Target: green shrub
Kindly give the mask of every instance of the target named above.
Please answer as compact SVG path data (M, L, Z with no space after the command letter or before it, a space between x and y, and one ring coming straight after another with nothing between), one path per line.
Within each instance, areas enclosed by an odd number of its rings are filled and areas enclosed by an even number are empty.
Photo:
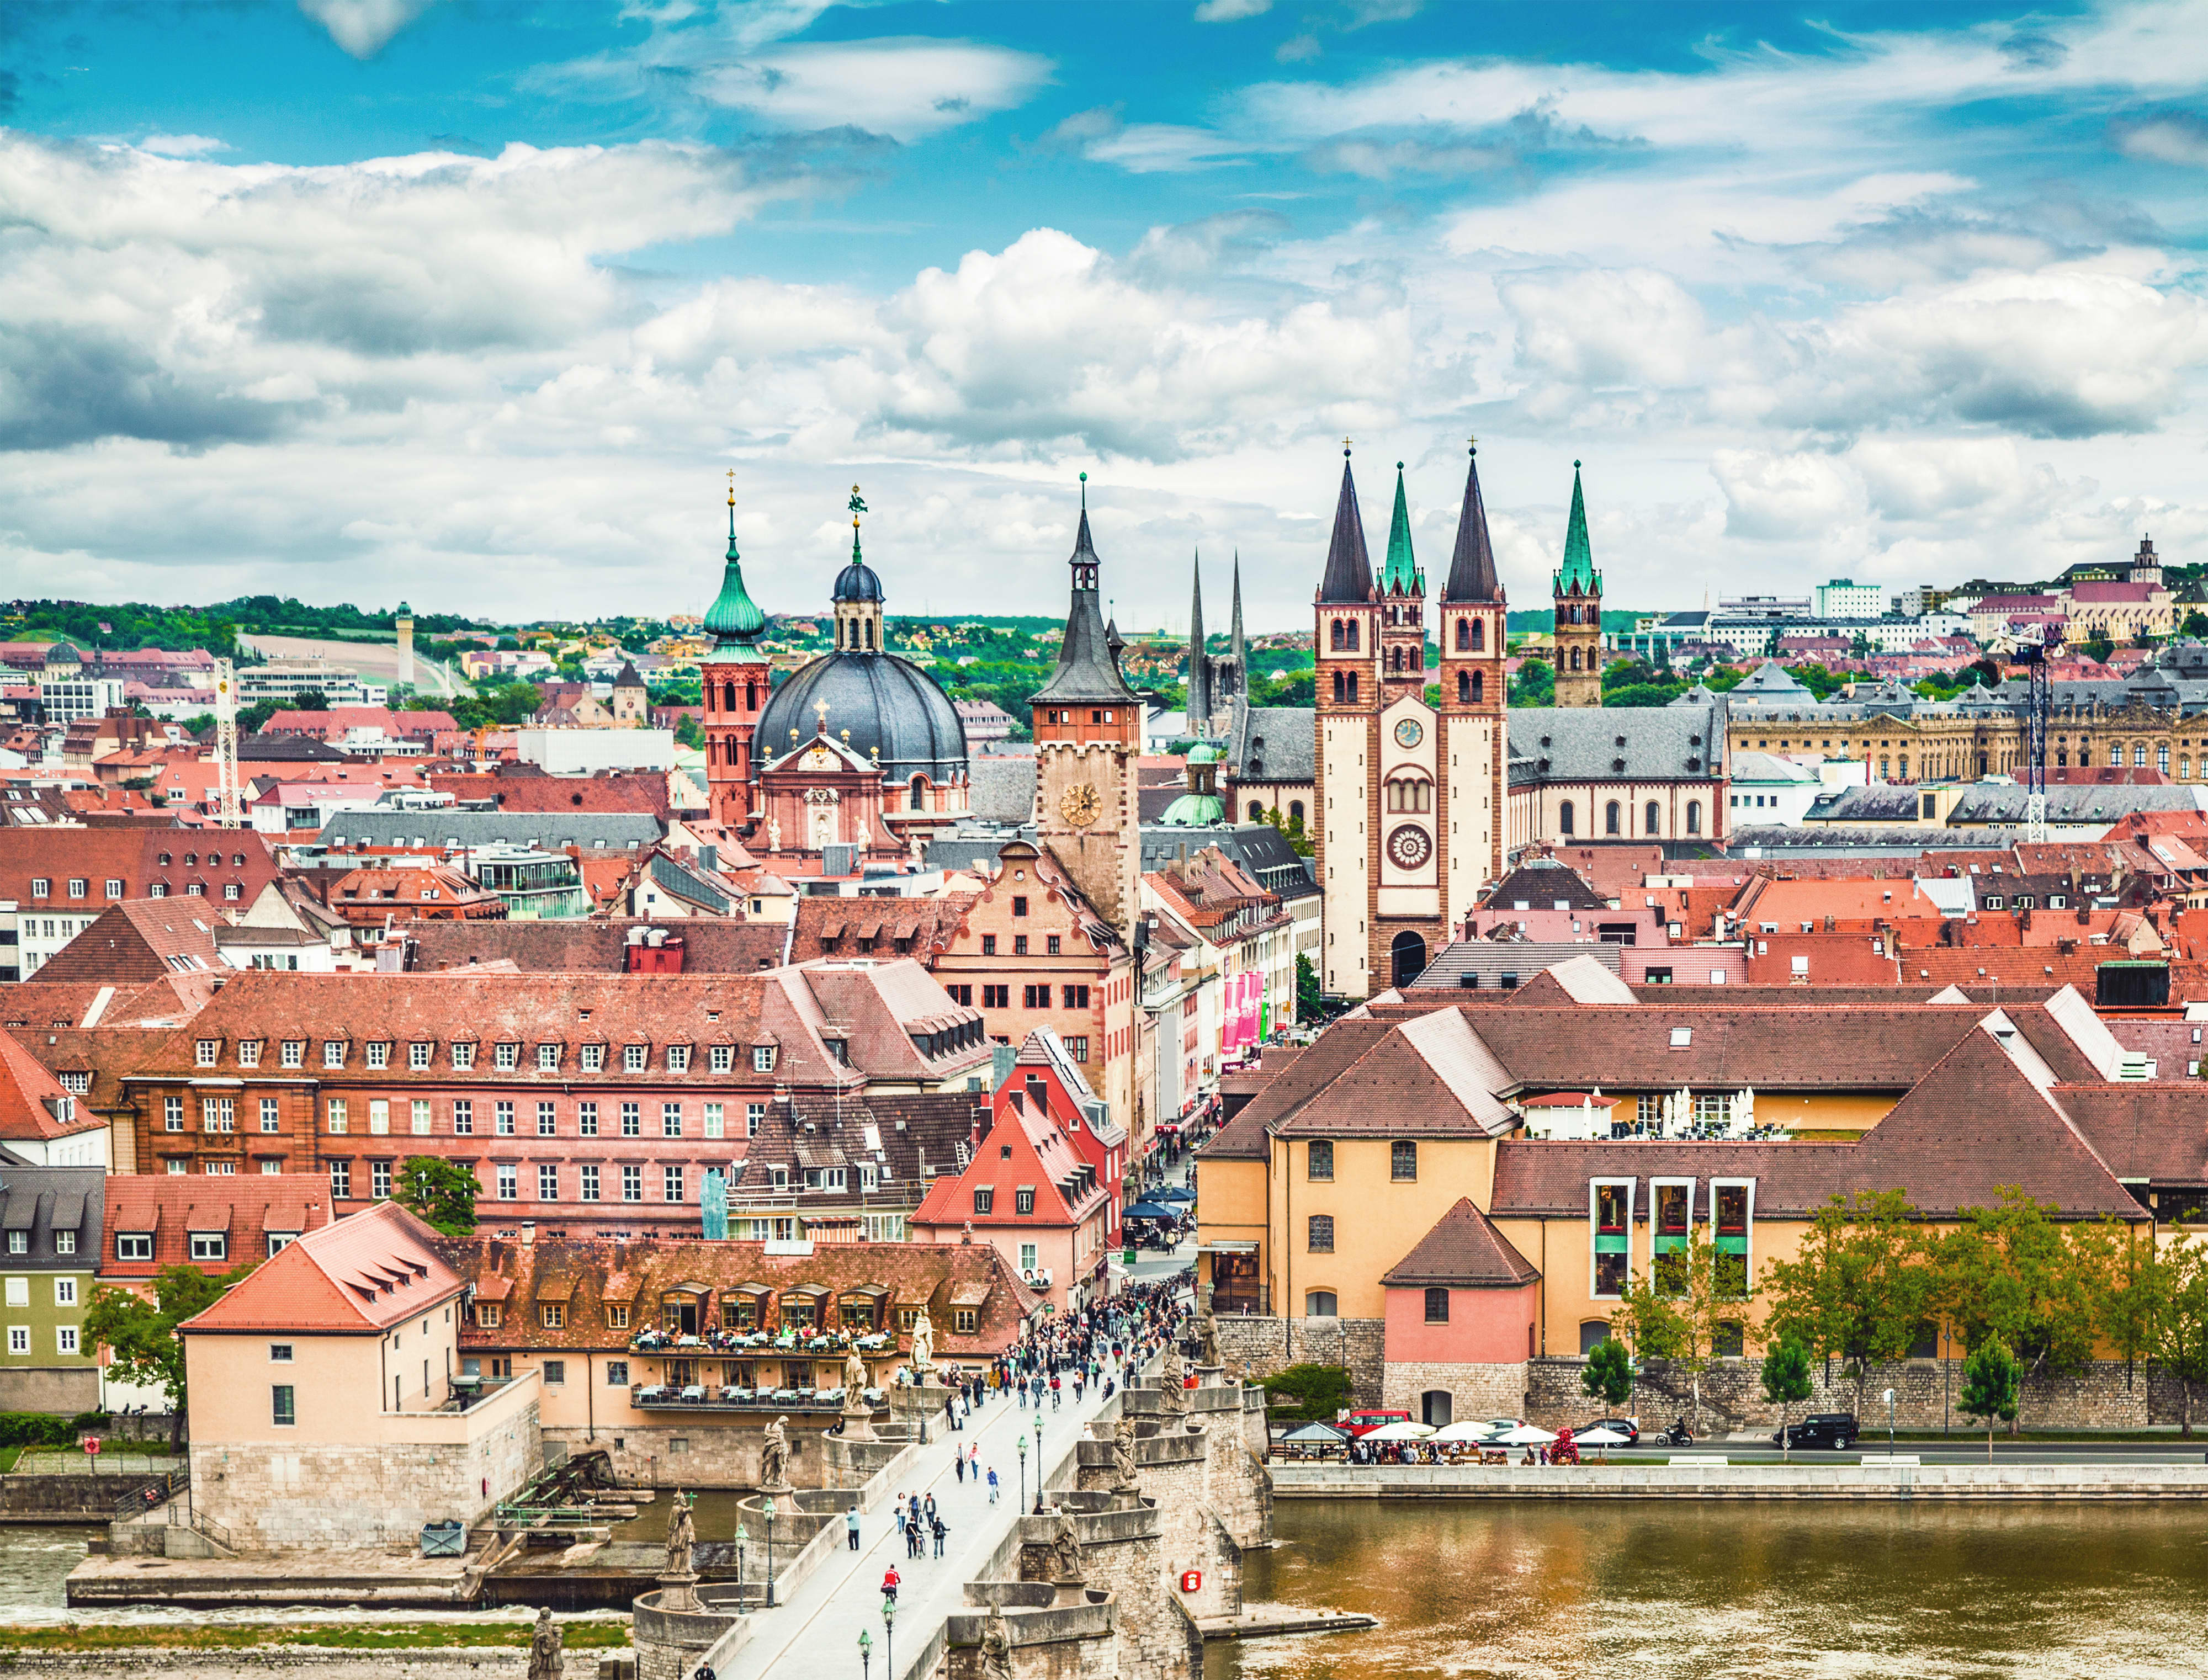
M1263 1379L1269 1409L1299 1420L1329 1421L1351 1404L1352 1389L1349 1373L1343 1367L1302 1363Z

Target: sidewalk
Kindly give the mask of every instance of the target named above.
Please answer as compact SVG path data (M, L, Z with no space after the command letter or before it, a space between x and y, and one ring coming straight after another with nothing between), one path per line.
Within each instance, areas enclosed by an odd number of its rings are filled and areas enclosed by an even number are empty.
M885 1680L901 1680L901 1671L891 1663L879 1584L892 1563L902 1578L893 1641L897 1650L914 1655L929 1641L949 1613L964 1606L963 1589L1003 1540L1018 1514L1022 1479L1017 1439L1027 1437L1026 1498L1032 1509L1038 1467L1033 1437L1034 1409L1021 1410L1007 1398L994 1398L977 1410L963 1431L951 1433L931 1423L932 1442L895 1491L933 1495L948 1530L945 1557L909 1559L888 1507L863 1515L860 1551L843 1551L799 1586L792 1599L774 1610L754 1611L755 1629L721 1680L802 1680L858 1666L858 1634L867 1631ZM1069 1382L1058 1410L1044 1399L1041 1461L1053 1467L1072 1453L1074 1442L1104 1406L1100 1387L1090 1389L1077 1408ZM957 1480L951 1467L951 1451L979 1443L981 1482ZM1001 1489L996 1507L988 1504L986 1473L993 1465Z

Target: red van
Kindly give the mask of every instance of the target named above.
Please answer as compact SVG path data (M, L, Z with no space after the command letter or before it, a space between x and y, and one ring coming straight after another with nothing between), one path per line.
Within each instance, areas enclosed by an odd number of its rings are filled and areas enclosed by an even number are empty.
M1407 1410L1369 1410L1353 1413L1336 1425L1354 1439L1389 1424L1412 1421L1412 1414Z

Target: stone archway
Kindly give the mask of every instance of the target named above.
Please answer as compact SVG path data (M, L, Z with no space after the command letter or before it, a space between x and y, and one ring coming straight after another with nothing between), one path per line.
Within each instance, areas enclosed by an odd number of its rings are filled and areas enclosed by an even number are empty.
M1406 930L1395 935L1391 945L1391 985L1399 988L1415 981L1427 965L1427 946L1423 936Z

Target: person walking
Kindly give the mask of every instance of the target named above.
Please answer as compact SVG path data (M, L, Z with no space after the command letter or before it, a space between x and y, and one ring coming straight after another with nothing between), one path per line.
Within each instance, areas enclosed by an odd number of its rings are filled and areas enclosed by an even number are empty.
M924 1524L932 1524L936 1517L936 1503L933 1494L931 1491L927 1496L922 1509L922 1520Z
M901 1493L893 1501L892 1508L895 1524L900 1538L904 1536L906 1529L906 1515L905 1496Z
M987 1475L989 1503L993 1506L999 1500L999 1479L996 1472L992 1466L987 1471Z
M945 1545L948 1531L947 1525L938 1516L932 1521L932 1530L934 1545L933 1556L939 1560L945 1556Z
M955 1479L962 1485L964 1479L965 1459L963 1452L954 1452L953 1464Z
M858 1505L855 1501L849 1507L845 1515L849 1549L855 1551L860 1549L861 1514Z
M1060 1402L1061 1378L1054 1373L1050 1379L1049 1387L1053 1410L1059 1409Z

